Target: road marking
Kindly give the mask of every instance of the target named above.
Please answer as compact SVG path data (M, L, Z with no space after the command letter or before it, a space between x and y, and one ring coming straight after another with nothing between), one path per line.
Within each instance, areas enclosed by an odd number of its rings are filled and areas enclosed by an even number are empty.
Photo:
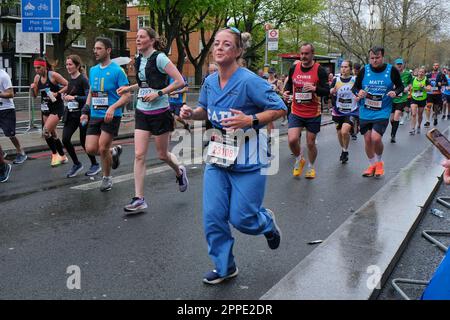
M101 180L99 181L93 182L71 187L71 189L76 190L80 190L84 191L99 188L102 182ZM164 172L169 170L173 170L170 166L166 165L162 165L153 168L147 169L145 175L156 174ZM131 180L135 179L134 178L134 173L130 173L128 174L122 175L115 177L113 177L113 182L114 184ZM201 157L198 157L193 159L193 163L201 163L202 159Z
M70 189L76 190L80 190L84 191L88 190L97 189L99 188L102 182L101 181L96 181L72 187ZM154 167L146 170L146 176L148 175L161 173L173 169L169 166L165 164L160 166ZM129 181L134 179L134 173L130 173L114 177L113 178L113 184ZM190 164L203 164L203 157L196 157L190 160ZM287 136L281 136L279 139L281 143L287 140ZM195 153L197 149L190 150Z

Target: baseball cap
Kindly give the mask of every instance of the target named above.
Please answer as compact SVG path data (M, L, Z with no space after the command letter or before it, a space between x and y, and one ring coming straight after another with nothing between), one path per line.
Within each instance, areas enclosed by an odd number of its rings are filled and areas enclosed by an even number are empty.
M404 62L402 58L399 58L395 60L395 64L404 64Z

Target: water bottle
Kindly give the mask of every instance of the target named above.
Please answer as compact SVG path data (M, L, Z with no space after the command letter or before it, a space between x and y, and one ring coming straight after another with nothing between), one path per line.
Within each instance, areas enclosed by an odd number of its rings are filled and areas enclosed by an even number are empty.
M444 212L438 209L434 208L430 210L430 213L440 218L444 218L443 212L444 214Z
M50 99L52 102L56 102L56 99L52 92L51 93L50 88L47 87L46 89L45 87L45 91L47 95Z

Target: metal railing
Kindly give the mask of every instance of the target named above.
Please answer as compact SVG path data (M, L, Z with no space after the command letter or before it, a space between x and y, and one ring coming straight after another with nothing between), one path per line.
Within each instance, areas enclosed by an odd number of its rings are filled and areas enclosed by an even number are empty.
M42 120L40 106L40 97L33 97L30 90L30 86L13 86L13 88L16 93L13 99L16 111L16 131L19 133L28 133L34 131L40 131L42 127ZM133 92L131 101L124 106L123 111L123 116L122 121L127 122L134 121L135 108L137 103L137 92ZM198 105L199 87L190 87L190 91L187 92L187 104L194 107ZM58 126L59 128L63 127L62 121ZM0 136L3 136L3 132L0 129ZM17 92L20 88L21 92Z

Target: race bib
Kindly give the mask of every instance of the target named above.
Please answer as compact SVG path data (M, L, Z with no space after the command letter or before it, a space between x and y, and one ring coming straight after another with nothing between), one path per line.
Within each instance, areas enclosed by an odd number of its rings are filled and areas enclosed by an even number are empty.
M312 92L296 92L295 94L295 98L297 102L304 101L308 101L312 100Z
M438 91L439 90L438 87L433 86L432 88L431 86L431 91Z
M381 110L382 106L382 100L383 96L381 95L371 95L369 93L365 99L365 107L368 109L372 110L377 111Z
M152 91L152 89L150 88L139 88L138 95L137 97L139 98L143 98L146 95L150 94Z
M41 103L40 107L41 109L41 111L45 112L49 111L49 108L47 103Z
M69 111L74 111L79 109L79 103L75 101L71 101L67 103L67 108L68 106Z
M238 142L236 143L233 136L231 138L224 134L223 141L210 141L208 146L207 157L207 163L216 165L225 168L227 168L234 164L239 152L240 147Z
M174 94L170 96L170 97L174 99L178 99L179 98L179 94Z
M349 99L339 98L337 102L337 106L339 111L343 112L347 112L351 111L352 107L352 99Z
M419 91L415 91L417 92L413 92L412 96L415 98L421 97L423 96L423 92Z
M108 102L108 94L105 92L93 92L92 95L92 104L94 109L106 109L109 107Z

